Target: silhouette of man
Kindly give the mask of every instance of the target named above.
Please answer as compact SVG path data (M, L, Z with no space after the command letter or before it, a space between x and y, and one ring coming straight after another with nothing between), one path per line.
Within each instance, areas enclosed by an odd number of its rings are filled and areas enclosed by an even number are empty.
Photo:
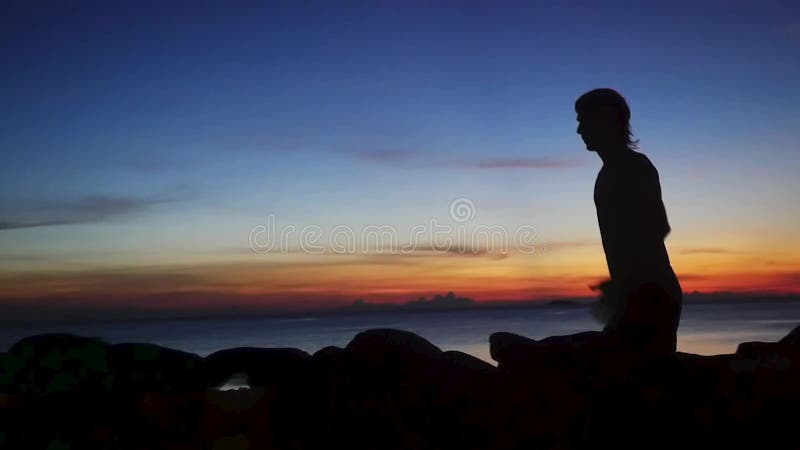
M589 151L596 152L603 162L595 183L594 196L601 238L611 280L601 285L602 295L599 316L605 323L604 331L622 336L623 340L647 342L627 342L656 352L670 352L676 350L676 335L681 312L682 290L673 270L663 241L670 230L662 200L658 172L646 156L636 151L637 141L633 140L630 125L630 110L624 98L616 91L604 88L586 92L575 102L575 109L579 125L577 129Z
M613 89L595 89L584 94L574 104L579 124L577 131L584 140L587 150L596 152L604 163L595 182L594 198L602 242L611 279L599 285L602 295L594 314L605 323L604 331L588 331L570 335L552 336L536 341L505 333L494 333L490 338L490 351L494 359L508 361L520 357L528 361L537 359L542 362L567 356L589 357L607 352L628 351L647 354L661 354L674 352L682 302L682 289L671 267L664 240L670 229L662 200L658 172L646 156L634 150L637 146L630 130L630 110L624 98Z

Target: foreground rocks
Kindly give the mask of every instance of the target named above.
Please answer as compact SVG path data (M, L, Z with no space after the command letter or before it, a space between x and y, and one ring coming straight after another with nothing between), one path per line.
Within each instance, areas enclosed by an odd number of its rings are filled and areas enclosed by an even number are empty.
M149 344L109 344L99 339L60 334L35 335L22 340L0 355L0 448L21 449L423 449L624 448L726 447L731 448L799 448L800 442L796 429L800 416L800 326L777 343L742 343L735 354L706 356L678 353L659 357L585 345L594 338L589 333L570 337L557 353L546 343L507 333L491 335L491 352L497 367L458 351L442 351L420 336L400 330L371 330L358 334L345 348L327 347L311 355L295 349L235 348L201 356ZM247 376L251 388L226 391L215 390L235 374Z

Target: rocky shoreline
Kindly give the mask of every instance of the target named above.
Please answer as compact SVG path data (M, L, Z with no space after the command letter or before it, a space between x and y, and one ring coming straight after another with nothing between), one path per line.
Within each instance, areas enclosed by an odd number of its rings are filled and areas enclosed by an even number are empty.
M462 352L441 350L423 338L406 331L383 329L361 332L345 348L327 347L313 354L290 348L231 348L204 357L151 344L134 343L110 344L95 338L61 334L36 335L21 340L0 356L0 449L510 449L533 448L666 448L703 446L737 448L800 448L800 330L799 326L777 343L753 342L740 344L735 354L708 356L679 353L658 357L624 351L575 351L541 357L535 341L507 333L495 333L489 342L497 367ZM237 374L246 374L250 388L227 391L216 389Z

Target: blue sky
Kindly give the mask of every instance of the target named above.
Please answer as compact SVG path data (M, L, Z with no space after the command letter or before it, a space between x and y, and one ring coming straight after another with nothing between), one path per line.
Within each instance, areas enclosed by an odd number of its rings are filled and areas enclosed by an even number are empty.
M282 223L362 226L373 222L404 227L445 215L452 198L467 197L475 202L481 222L508 225L533 223L547 242L598 242L591 191L599 163L575 135L574 99L594 87L613 87L627 97L633 110L632 125L644 151L658 167L673 232L670 243L676 250L709 247L766 254L800 248L794 231L800 223L796 205L800 123L800 6L795 2L718 1L701 2L588 2L78 2L5 2L0 15L0 96L5 107L0 114L0 217L5 279L56 270L65 260L88 268L219 261L219 253L246 247L247 230L273 212ZM694 273L717 263L684 261L685 271ZM796 260L779 259L782 270L794 273ZM755 262L737 260L724 263L737 267ZM723 281L701 288L728 288Z

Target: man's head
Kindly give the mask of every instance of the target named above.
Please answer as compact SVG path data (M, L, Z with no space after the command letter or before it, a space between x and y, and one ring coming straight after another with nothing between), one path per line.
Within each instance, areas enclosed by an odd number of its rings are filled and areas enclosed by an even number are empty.
M637 141L633 140L630 128L630 110L625 99L615 90L607 88L600 88L585 93L575 102L575 109L579 125L577 131L582 137L587 149L591 151L608 151L626 147L630 149L635 148Z

